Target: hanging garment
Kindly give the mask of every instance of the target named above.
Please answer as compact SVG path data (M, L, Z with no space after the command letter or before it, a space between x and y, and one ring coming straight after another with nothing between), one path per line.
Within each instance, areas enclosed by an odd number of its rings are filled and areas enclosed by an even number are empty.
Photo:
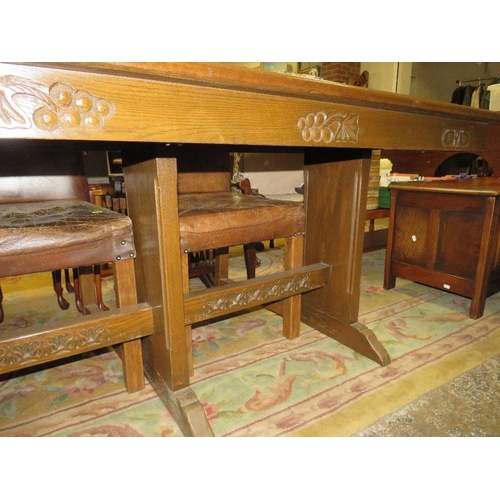
M483 89L481 85L476 88L472 94L471 101L471 107L476 108L480 108L480 104L482 89Z
M451 103L460 104L460 106L463 102L465 91L465 87L461 85L455 89L452 95Z
M483 93L482 98L481 96L480 107L483 109L489 109L490 101L490 97L491 91L490 91L486 89ZM489 85L497 84L500 83L500 78L496 78L489 83Z
M476 87L471 85L467 85L466 87L462 104L465 106L471 106L471 103L472 95Z

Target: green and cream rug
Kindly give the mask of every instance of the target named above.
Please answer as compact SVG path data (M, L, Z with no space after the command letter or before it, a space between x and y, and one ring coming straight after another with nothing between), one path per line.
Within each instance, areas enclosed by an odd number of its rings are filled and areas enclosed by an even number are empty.
M196 368L192 386L203 405L216 436L342 436L361 435L364 429L446 382L500 353L500 294L488 298L483 318L474 321L467 316L471 300L407 281L398 279L396 289L383 291L384 250L364 254L359 320L373 330L389 352L393 362L388 366L382 367L304 325L299 340L289 341L281 336L281 318L266 310L251 312L192 330ZM123 387L121 363L113 351L105 351L84 357L0 377L0 436L181 436L181 432L150 386L135 394L128 394ZM66 312L59 311L51 286L50 274L2 280L6 321L0 325L0 335L11 328L49 321L68 314L77 314L74 305ZM282 264L282 246L279 241L276 248L260 253L260 275ZM232 277L241 277L245 269L241 255L234 252L231 257ZM112 279L104 279L106 304L113 306Z

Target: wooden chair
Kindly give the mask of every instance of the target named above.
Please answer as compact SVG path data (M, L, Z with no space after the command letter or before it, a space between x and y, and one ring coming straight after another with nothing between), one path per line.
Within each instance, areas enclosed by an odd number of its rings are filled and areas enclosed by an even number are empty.
M228 191L214 191L215 172L193 174L189 183L189 189L185 189L185 177L177 175L175 159L156 158L143 164L132 165L124 169L125 175L142 176L145 171L156 171L168 178L169 192L161 195L169 197L166 213L162 220L169 220L169 227L176 231L178 243L171 239L166 246L165 262L170 261L169 269L173 269L175 262L180 262L180 270L172 272L172 276L182 276L182 283L168 282L173 291L178 286L184 290L183 307L166 306L174 309L165 311L168 317L182 315L186 331L188 362L192 372L192 349L191 326L202 321L208 321L232 313L271 303L275 305L274 310L283 315L283 333L288 339L299 337L301 310L301 294L326 285L329 266L321 263L303 267L303 250L305 215L303 203L273 200L257 196L250 196ZM206 290L189 292L189 253L215 248L224 248L277 238L285 238L285 270L271 275L233 283L226 278L225 264L221 265L220 285ZM128 206L132 218L140 207ZM193 190L193 183L196 179L199 188ZM175 181L177 186L177 193L171 188ZM222 253L220 257L226 257L228 253ZM281 306L276 305L282 300Z
M229 192L233 186L243 194L248 195L252 194L248 179L239 182L232 183L230 172L222 172L218 171L202 174L183 172L178 174L178 185L179 193L186 194L191 194L203 192L211 192L215 193ZM228 261L227 248L215 248L188 253L189 278L199 278L207 288L220 285L221 276L228 277ZM255 278L256 268L259 263L256 254L257 244L251 243L243 246L243 250L247 279Z
M135 251L131 219L126 216L89 203L87 180L84 173L81 153L70 151L51 151L37 144L25 145L22 152L3 148L0 153L0 278L4 277L74 268L78 269L84 315L75 319L68 319L5 332L0 337L0 374L5 373L113 345L122 359L126 389L130 392L142 389L144 385L141 338L153 333L152 322L143 317L140 326L133 314L138 312L134 264ZM97 306L96 290L92 265L113 262L117 309L102 313ZM44 175L36 175L42 165Z

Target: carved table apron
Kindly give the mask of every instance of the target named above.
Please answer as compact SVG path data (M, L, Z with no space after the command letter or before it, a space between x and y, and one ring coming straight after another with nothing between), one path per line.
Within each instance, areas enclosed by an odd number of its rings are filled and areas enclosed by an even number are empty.
M303 296L303 322L383 365L390 363L390 357L373 332L358 322L360 283L366 201L371 149L480 151L496 173L500 171L500 117L497 113L342 85L320 80L219 64L197 63L25 63L0 65L0 139L22 146L24 140L52 141L53 146L105 150L119 143L170 144L224 145L242 151L249 149L295 150L305 154L306 213L307 217L305 264L323 262L331 265L328 286ZM190 387L183 323L174 312L182 303L182 290L168 283L180 283L180 257L162 243L169 230L169 220L159 223L159 213L167 212L168 199L176 195L176 176L150 167L128 171L125 167L128 201L141 204L141 213L131 213L138 252L138 291L140 299L153 309L155 334L147 339L145 366L148 378L185 435L213 435L201 405Z

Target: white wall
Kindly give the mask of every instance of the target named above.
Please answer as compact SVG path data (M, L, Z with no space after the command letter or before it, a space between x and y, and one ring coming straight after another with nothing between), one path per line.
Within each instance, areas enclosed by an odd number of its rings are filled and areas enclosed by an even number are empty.
M250 181L252 188L256 188L260 194L268 196L269 195L296 194L295 188L301 186L304 182L304 174L303 170L298 171L294 170L287 171L252 172L245 172L245 175Z
M368 87L371 89L408 94L410 93L412 63L388 62L361 62L361 72L365 71L369 71L369 83Z

